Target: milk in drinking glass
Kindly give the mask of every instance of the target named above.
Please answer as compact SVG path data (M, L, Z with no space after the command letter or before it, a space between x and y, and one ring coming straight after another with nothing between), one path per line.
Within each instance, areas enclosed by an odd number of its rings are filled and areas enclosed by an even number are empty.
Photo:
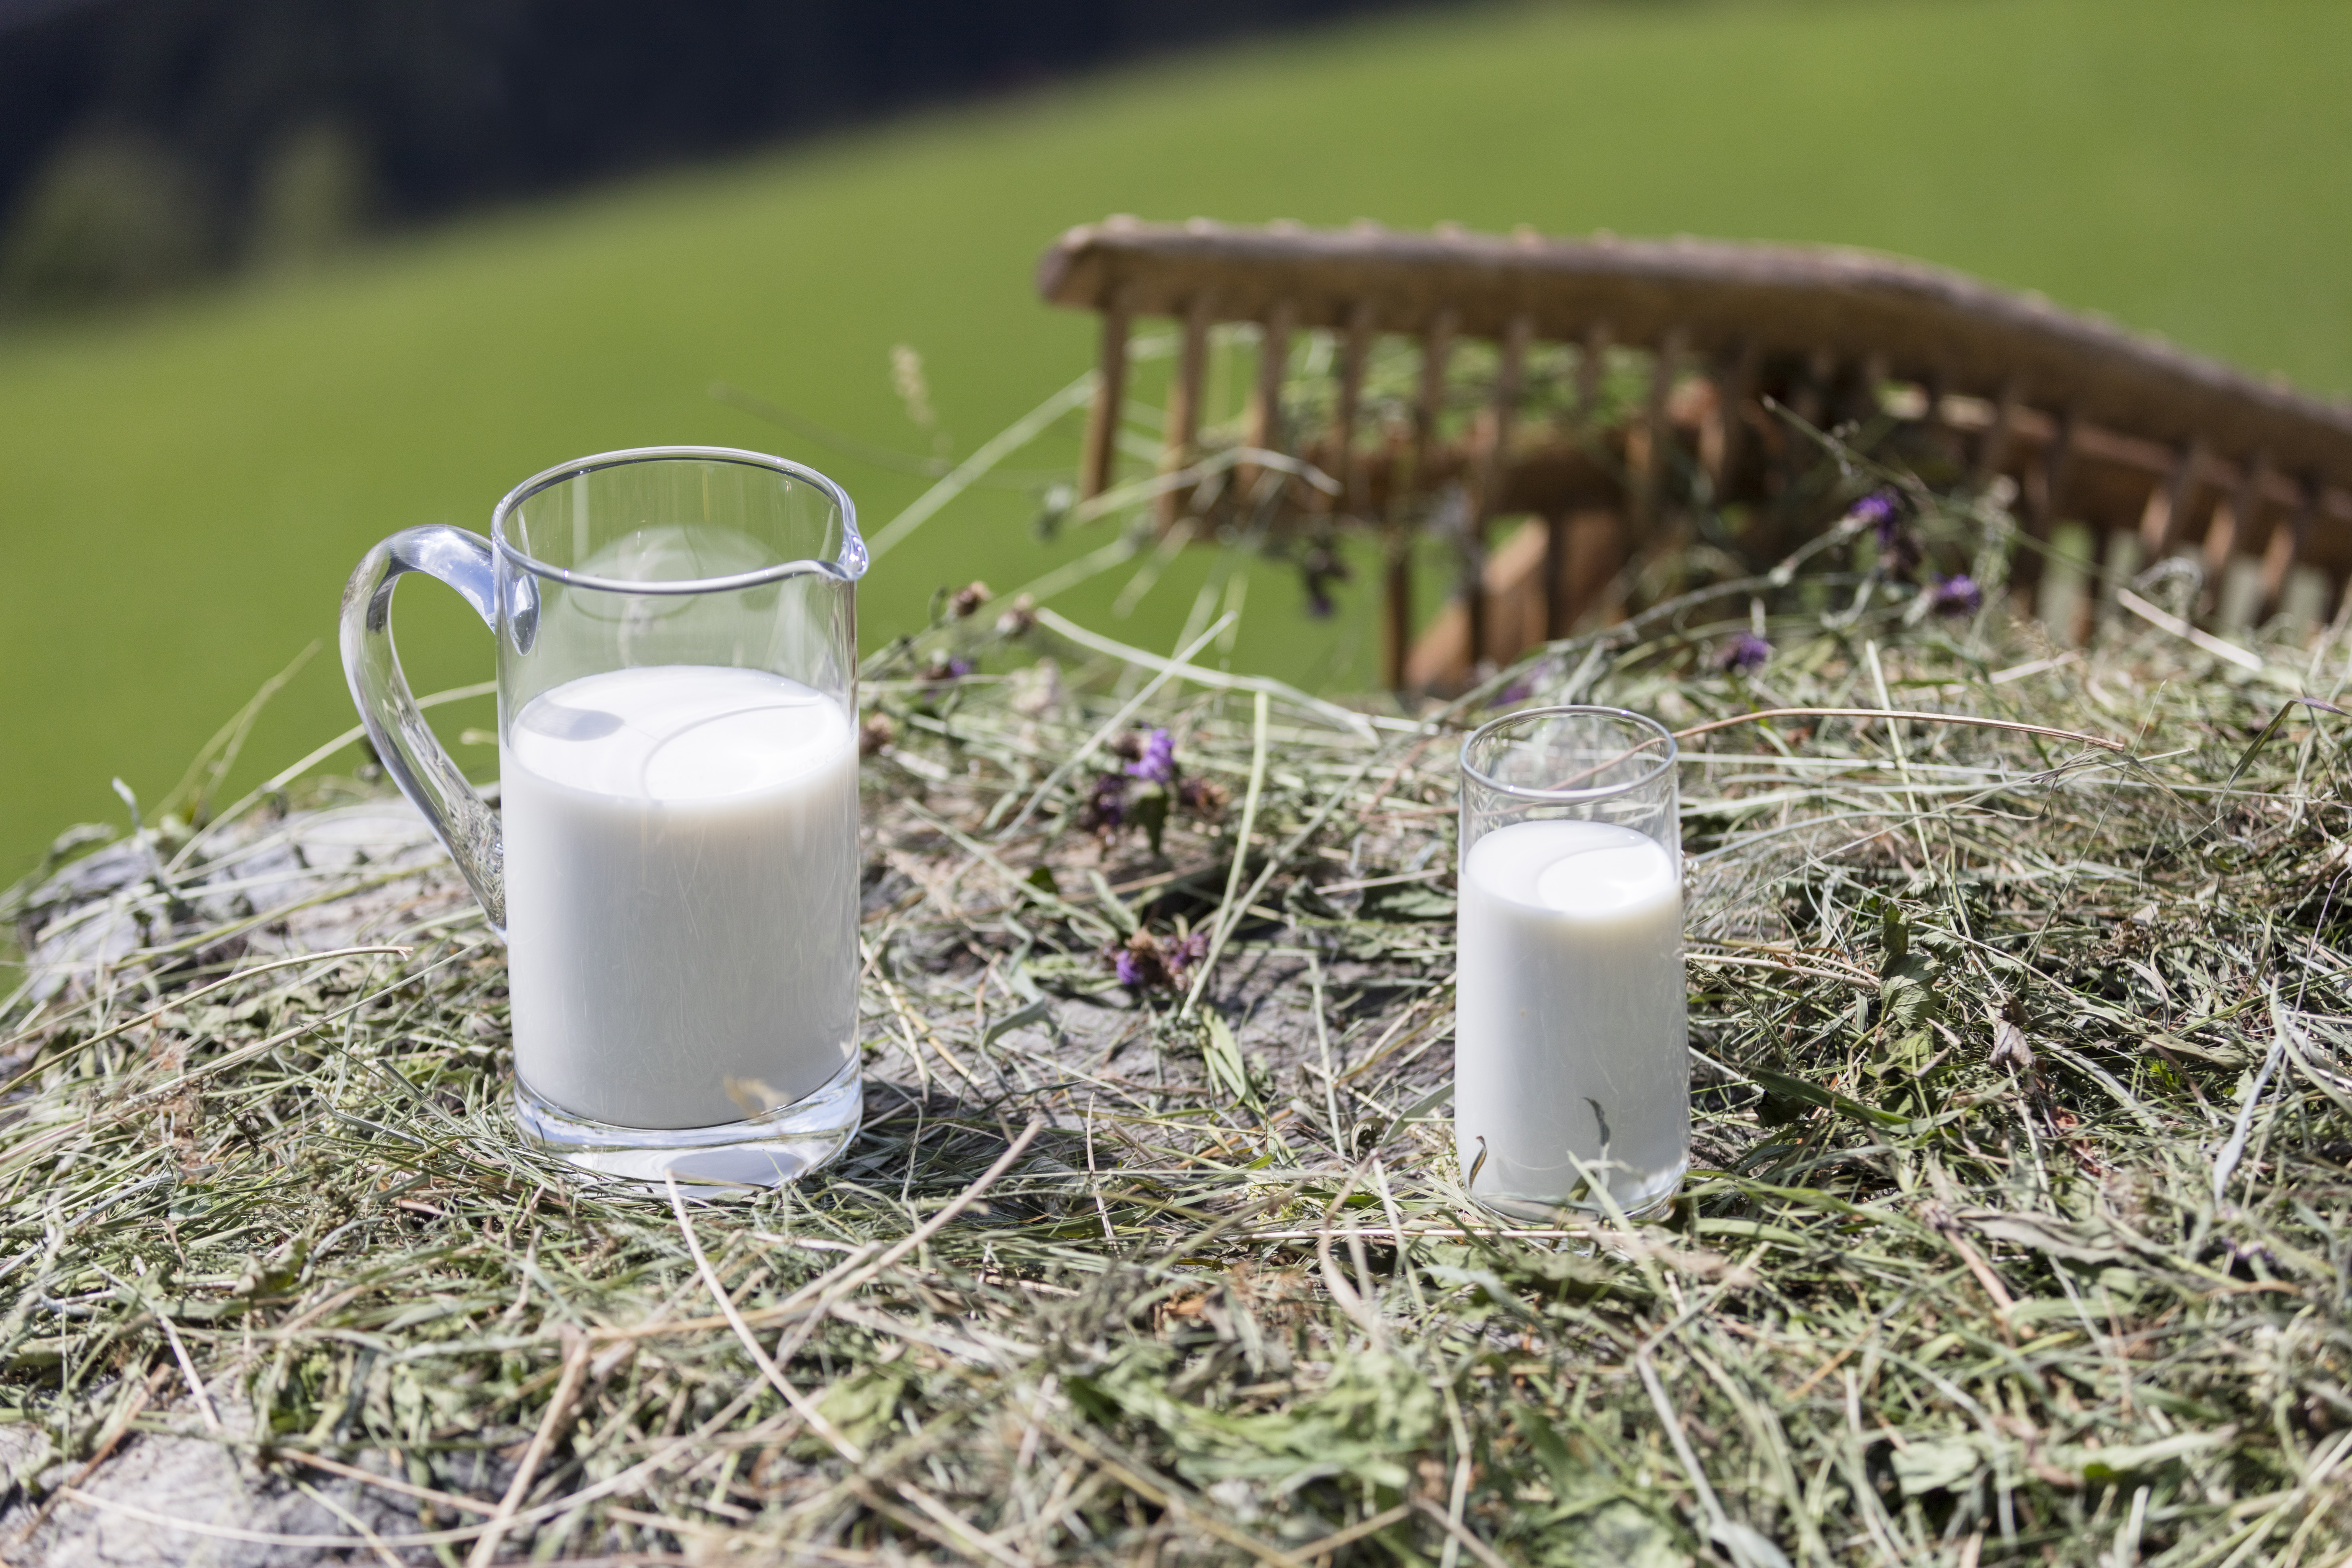
M1670 1200L1688 1163L1688 1073L1673 738L1640 716L1604 708L1525 710L1482 728L1464 747L1454 1093L1458 1155L1472 1195L1488 1206L1520 1218L1603 1207L1599 1187L1622 1212L1639 1215Z

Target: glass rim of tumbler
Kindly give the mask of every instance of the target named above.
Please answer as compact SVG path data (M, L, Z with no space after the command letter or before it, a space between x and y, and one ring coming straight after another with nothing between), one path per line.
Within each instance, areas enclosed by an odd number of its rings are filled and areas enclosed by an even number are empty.
M509 562L530 574L573 587L624 594L681 595L746 589L814 572L854 584L870 564L867 550L858 528L855 504L844 488L819 471L787 458L744 449L695 445L621 449L583 457L548 468L514 487L495 508L490 531L495 548ZM830 561L809 558L784 562L742 573L701 579L635 580L613 578L557 566L533 557L508 538L508 520L516 509L542 490L604 470L649 462L695 460L726 462L763 468L812 486L829 500L840 518L843 537L837 556Z
M1522 800L1543 802L1580 802L1622 795L1640 790L1674 770L1679 759L1678 744L1673 732L1654 718L1628 710L1604 705L1569 704L1524 709L1486 722L1464 740L1459 765L1463 776L1487 791ZM1567 718L1605 718L1619 721L1663 743L1664 750L1654 765L1632 779L1599 785L1545 789L1512 784L1496 779L1471 761L1475 748L1508 727L1543 720ZM1628 747L1628 756L1652 743L1647 739Z

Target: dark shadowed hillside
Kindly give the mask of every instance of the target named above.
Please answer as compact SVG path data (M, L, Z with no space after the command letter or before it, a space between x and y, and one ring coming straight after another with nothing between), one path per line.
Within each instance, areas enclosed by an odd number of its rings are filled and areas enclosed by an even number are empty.
M363 230L874 117L904 107L999 92L1113 59L1379 7L1394 0L0 0L0 291L21 308L138 294L224 267L301 261Z

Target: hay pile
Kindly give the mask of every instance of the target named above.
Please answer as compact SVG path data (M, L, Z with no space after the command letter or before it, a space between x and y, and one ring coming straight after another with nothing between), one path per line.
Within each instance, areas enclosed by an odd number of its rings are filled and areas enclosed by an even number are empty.
M0 1543L7 1562L892 1561L1360 1563L2302 1563L2351 1547L2352 1348L2347 1338L2352 1090L2340 720L2321 708L2348 668L2341 634L2273 639L2257 672L2127 616L2077 654L1987 608L1938 615L1852 531L1793 574L1719 584L1506 671L1452 710L1369 714L1133 651L1025 606L988 605L887 651L867 683L866 1130L842 1164L793 1191L709 1201L581 1187L518 1143L509 1118L502 961L448 867L356 784L296 782L195 831L167 820L10 896L35 970L5 1015L0 1435L14 1472ZM1766 709L1916 710L2000 718L2029 729L1801 715L1716 728L1685 742L1697 1169L1662 1224L1504 1227L1466 1205L1451 1156L1452 771L1459 731L1502 698L1614 701L1692 727ZM2000 519L1979 508L1941 518L1979 545L1979 582L1997 576Z

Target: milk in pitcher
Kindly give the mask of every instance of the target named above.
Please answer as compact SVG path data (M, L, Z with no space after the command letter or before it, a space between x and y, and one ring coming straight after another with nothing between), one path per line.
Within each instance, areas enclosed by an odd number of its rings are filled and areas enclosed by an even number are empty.
M501 756L510 995L517 1073L532 1092L579 1119L624 1128L685 1129L739 1121L814 1093L854 1059L857 963L857 753L854 723L837 702L803 684L759 669L656 665L588 675L533 697L511 722Z

